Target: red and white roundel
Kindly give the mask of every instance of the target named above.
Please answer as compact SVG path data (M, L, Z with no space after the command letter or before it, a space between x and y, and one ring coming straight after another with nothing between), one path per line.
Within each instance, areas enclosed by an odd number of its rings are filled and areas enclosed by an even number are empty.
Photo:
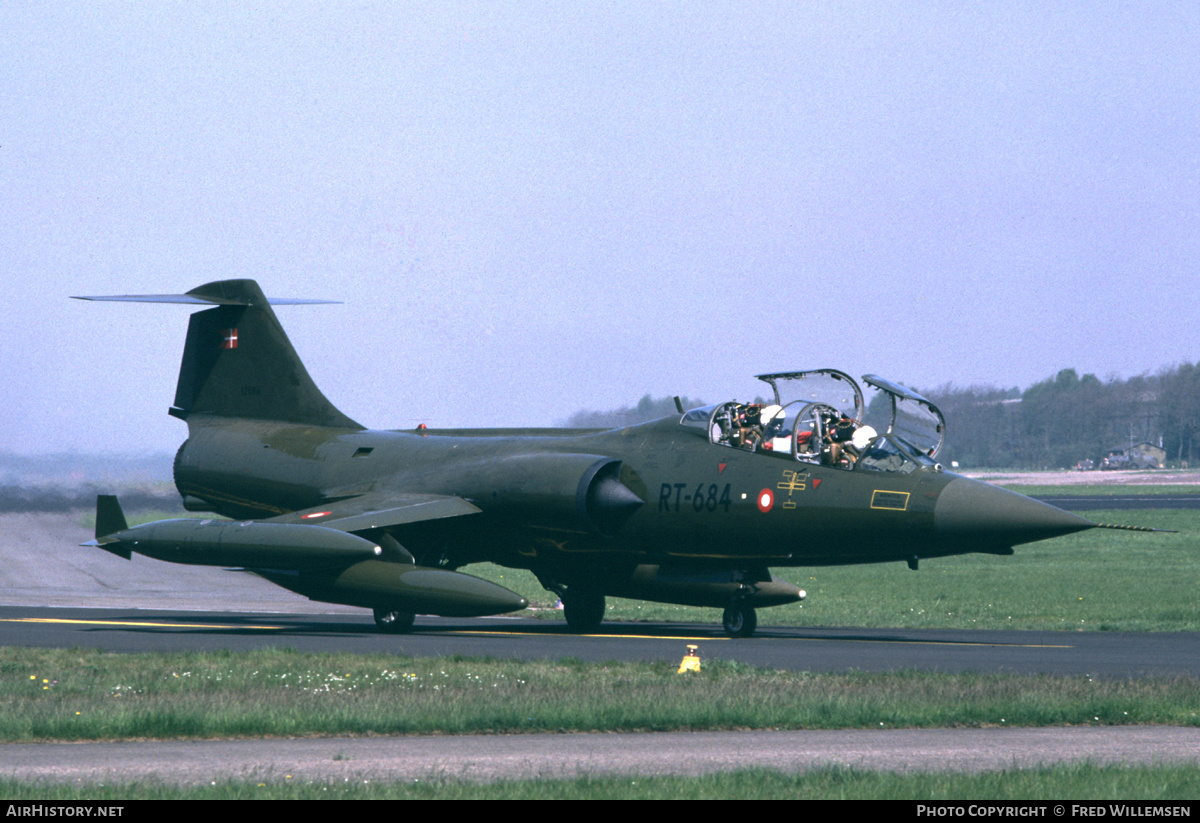
M766 513L770 511L773 506L774 498L772 491L766 488L758 493L757 502L758 507L761 512Z

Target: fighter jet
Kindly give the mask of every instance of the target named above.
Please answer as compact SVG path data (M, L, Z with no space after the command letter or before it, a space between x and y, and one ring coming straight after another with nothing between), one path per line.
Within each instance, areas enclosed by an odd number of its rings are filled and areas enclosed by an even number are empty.
M191 316L171 415L186 422L189 434L174 460L174 479L186 510L229 518L166 520L130 528L113 496L98 499L95 546L128 559L133 551L167 561L241 568L314 600L371 609L381 631L408 632L416 615L471 616L514 612L528 606L524 597L456 569L481 561L529 571L561 600L570 630L591 633L602 623L608 596L723 609L723 630L737 638L755 633L758 608L798 602L806 592L770 573L774 568L903 562L916 569L920 560L977 552L1007 556L1019 545L1093 528L1097 524L1046 504L945 470L936 458L945 440L945 418L932 402L904 386L870 374L862 380L888 400L889 421L866 426L862 387L846 373L828 369L758 375L763 399L689 408L657 421L613 429L369 430L340 412L315 385L276 318L272 305L330 301L267 298L252 279L208 283L181 295L131 295L80 299L194 304L205 308Z

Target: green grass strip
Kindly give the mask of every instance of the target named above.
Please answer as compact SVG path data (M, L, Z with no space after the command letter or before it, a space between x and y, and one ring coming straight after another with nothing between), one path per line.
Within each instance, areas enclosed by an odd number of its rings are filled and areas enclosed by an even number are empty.
M1002 487L1027 496L1083 497L1118 496L1200 496L1200 487L1194 484L1147 484L1143 485L1131 484L1063 485L999 483Z
M10 801L41 802L151 800L305 800L328 799L505 800L674 799L751 800L758 799L962 801L1063 801L1135 800L1138 808L1175 801L1190 804L1200 793L1200 770L1193 767L1169 766L1146 768L1082 764L978 774L917 773L913 774L880 773L848 768L826 767L791 776L768 770L748 770L695 778L671 777L594 777L565 780L503 781L485 784L448 780L396 782L352 778L323 781L294 780L282 776L264 781L218 781L208 786L176 787L148 782L78 785L21 782L0 779L0 793Z
M528 662L485 658L410 658L384 655L308 654L280 650L229 653L114 654L91 650L9 649L0 663L0 741L20 741L437 733L441 734L746 729L807 729L1159 724L1200 724L1200 679L1190 677L1121 679L1007 675L947 675L918 672L825 674L777 671L722 661L705 662L700 673L677 674L678 662L590 664L572 660Z

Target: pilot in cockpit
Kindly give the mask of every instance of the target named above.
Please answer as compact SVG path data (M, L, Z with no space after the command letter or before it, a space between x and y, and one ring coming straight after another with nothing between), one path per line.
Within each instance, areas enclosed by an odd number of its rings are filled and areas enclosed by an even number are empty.
M761 413L763 408L761 404L751 404L738 404L734 411L729 443L735 447L753 450L758 446L762 439Z
M785 417L782 407L776 404L764 406L760 414L760 418L763 429L763 442L785 435L784 429Z
M831 465L839 465L844 459L847 467L852 467L858 458L877 435L876 431L873 427L859 424L844 413L837 418L829 420L826 437L829 442L829 458Z
M782 407L777 404L765 405L760 414L762 429L762 436L761 447L763 451L774 452L785 454L791 451L791 432L785 429L786 417Z
M829 456L830 464L835 466L840 464L844 456L852 464L853 458L845 447L853 438L856 428L855 421L843 413L837 416L831 414L826 423L826 437L829 447Z

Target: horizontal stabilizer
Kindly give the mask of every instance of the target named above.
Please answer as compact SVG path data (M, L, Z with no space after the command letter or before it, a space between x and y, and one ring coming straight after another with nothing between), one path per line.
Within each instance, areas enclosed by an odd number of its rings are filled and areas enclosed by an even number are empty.
M325 304L339 302L320 299L294 298L266 298L252 281L234 280L227 280L208 283L182 294L125 295L109 296L81 296L74 299L98 301L162 303L171 303L195 305L238 306L254 306L264 300L273 305L302 304Z
M243 299L212 296L201 296L189 294L158 294L151 295L74 296L73 299L94 301L203 305L222 305L245 306L251 304ZM338 304L342 301L299 298L265 298L272 305Z

